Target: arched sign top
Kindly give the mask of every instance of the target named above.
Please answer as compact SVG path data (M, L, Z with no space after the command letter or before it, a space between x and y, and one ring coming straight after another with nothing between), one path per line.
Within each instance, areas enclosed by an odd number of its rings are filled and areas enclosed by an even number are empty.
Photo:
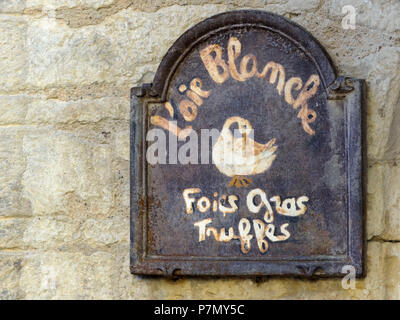
M170 82L179 65L192 50L206 40L216 34L239 28L257 28L266 30L277 34L293 43L298 48L312 61L318 71L321 81L321 85L325 88L329 87L336 79L336 74L335 69L328 54L322 46L312 35L299 25L281 16L269 12L254 10L239 10L219 14L204 20L191 28L179 37L165 55L160 64L155 75L150 94L161 98L161 100L165 100Z

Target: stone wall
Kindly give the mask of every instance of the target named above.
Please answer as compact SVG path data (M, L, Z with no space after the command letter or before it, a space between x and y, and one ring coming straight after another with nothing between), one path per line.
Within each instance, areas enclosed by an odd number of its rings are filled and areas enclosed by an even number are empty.
M119 0L0 0L0 299L30 299L35 298L58 299L141 299L222 298L359 299L400 298L400 2L396 0L352 0L351 4L357 9L357 24L355 30L341 28L342 6L350 3L343 0ZM305 27L325 46L341 74L367 79L368 89L367 105L368 183L367 193L368 277L357 281L355 290L342 288L340 279L331 280L265 279L257 282L249 279L190 279L172 280L134 277L129 272L129 88L144 82L151 82L158 64L167 50L181 33L202 20L217 13L243 8L263 9L283 15Z

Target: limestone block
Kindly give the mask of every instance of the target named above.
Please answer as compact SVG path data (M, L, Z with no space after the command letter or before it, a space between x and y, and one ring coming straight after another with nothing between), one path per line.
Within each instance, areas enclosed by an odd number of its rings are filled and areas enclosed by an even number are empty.
M25 122L29 124L49 124L53 125L58 124L81 124L94 123L106 120L118 120L122 119L129 120L129 100L125 98L111 97L106 97L98 99L86 99L71 101L62 101L54 99L42 100L44 99L36 99L30 103L26 115Z
M108 6L118 1L112 0L26 0L26 7L32 9L32 8L41 9L50 9L66 7L69 8L79 7L86 8L92 8L96 9Z
M396 159L395 161L387 161L377 162L372 165L368 166L368 184L366 196L367 208L367 230L369 240L374 237L390 241L396 240L400 240L400 180L400 168L399 163Z
M0 92L11 91L22 88L24 86L28 71L28 58L26 50L26 35L28 27L27 19L25 17L8 15L0 15L0 71L1 69L0 78Z
M32 253L26 257L26 261L21 273L20 282L20 287L26 294L25 299L31 299L111 299L115 297L114 292L114 283L119 271L118 262L110 252L101 251L87 254L75 252L46 251L48 252Z
M63 250L76 247L80 242L81 246L85 246L85 244L82 240L82 234L80 230L80 225L84 222L80 218L56 215L51 217L43 216L33 217L26 223L24 232L22 235L21 239L26 247L34 249L49 249L62 248Z
M27 95L2 95L0 98L0 125L9 125L24 124L26 115L28 106L32 99Z
M124 160L129 160L130 152L130 134L129 129L125 129L125 130L118 131L115 136L115 142L116 146L117 156Z
M31 201L34 214L41 214L64 213L71 216L76 215L96 214L103 215L108 213L112 205L112 182L111 165L112 159L110 147L105 144L96 143L68 132L43 128L23 138L23 152L26 157L26 169L23 174L22 181L24 189L24 196Z
M89 219L84 222L82 226L82 231L84 239L90 243L100 244L109 246L110 245L123 242L128 243L129 241L129 218L126 216L112 216L112 217L100 219Z
M0 3L0 13L7 13L22 12L25 7L25 0L2 0Z
M29 219L25 219L22 223L17 224L16 222L0 221L0 246L16 247L43 250L52 250L57 249L65 251L67 250L71 251L78 249L87 252L92 252L104 249L105 246L111 246L123 243L127 244L129 240L129 216L118 213L114 216L99 218L84 218L82 217L58 215L54 216L40 216ZM15 228L8 231L8 226Z
M28 216L32 214L31 202L27 198L23 196L22 191L23 187L21 182L23 173L26 165L25 158L23 154L22 144L23 136L30 130L26 130L12 126L10 127L0 127L0 172L2 173L0 176L0 217L9 216Z
M29 219L25 218L2 218L0 221L0 250L5 249L24 248L25 246L23 240L23 236L28 224L29 224Z
M383 167L383 197L385 221L385 227L384 231L381 235L382 238L386 240L400 240L400 161L395 161L393 162L385 163Z
M130 175L130 161L118 159L114 161L114 177L115 185L114 194L115 200L119 205L117 210L121 212L121 215L129 215L130 203L130 181L129 183ZM116 148L118 149L118 144Z
M381 163L376 163L367 166L367 185L365 197L366 197L366 216L367 238L370 239L376 236L381 236L385 229L385 216L384 187L384 165Z
M24 263L24 255L20 253L0 253L0 300L8 300L22 299L26 296L24 292L19 285L19 281Z
M399 129L398 125L395 121L400 118L400 106L399 102L400 94L400 48L384 48L376 54L365 58L364 68L371 68L367 78L368 89L367 102L367 126L368 154L370 158L379 159L392 159L399 156L400 152L400 142L398 138Z
M386 288L385 299L398 300L400 299L400 243L386 243L385 246L386 251L385 254L386 255L384 268L385 280Z
M356 18L356 25L373 30L379 29L382 32L389 32L400 31L400 4L398 1L378 0L367 1L359 0L351 1L351 2L344 0L334 0L329 2L328 6L330 17L342 19L348 12L342 14L342 8L347 5L351 5L355 8Z

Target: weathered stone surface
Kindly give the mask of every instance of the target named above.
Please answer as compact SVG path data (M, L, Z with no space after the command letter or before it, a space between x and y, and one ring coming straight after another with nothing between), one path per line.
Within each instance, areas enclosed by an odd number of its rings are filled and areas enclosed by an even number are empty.
M397 135L398 131L398 125L392 122L399 118L400 108L399 100L400 96L400 48L384 48L375 55L371 55L365 59L366 66L364 68L370 67L370 72L367 78L369 89L367 98L368 102L367 117L367 138L369 142L368 154L371 158L378 159L392 159L399 156L400 148L400 142Z
M158 21L156 25L147 15L129 10L125 10L114 16L113 20L107 20L102 25L84 27L77 30L71 29L64 22L51 18L45 18L34 21L29 25L27 46L30 56L30 63L29 82L34 86L54 86L80 84L87 84L95 81L118 82L128 79L133 82L140 80L145 72L154 72L156 67L156 61L167 51L168 39L174 40L185 27L178 27L170 22L168 15L157 13L158 17L152 17ZM201 10L201 14L195 10L186 10L187 18L179 19L180 25L190 20L190 16L198 15L196 19L207 16L211 10ZM163 28L164 39L162 43L154 41L149 36L149 32L157 32L156 28ZM216 9L212 5L209 9ZM177 7L177 10L184 10Z
M115 188L114 192L115 202L119 204L117 210L121 210L121 214L128 216L129 215L130 197L129 199L130 193L129 177L130 169L130 161L126 160L117 159L114 163L114 174ZM118 150L118 144L117 147Z
M396 241L400 240L400 139L400 9L398 0L351 1L357 13L355 30L342 28L342 7L350 3L340 0L249 0L178 0L135 1L121 0L2 0L0 7L0 171L0 299L42 298L119 299L204 299L245 298L268 299L399 299L400 245ZM159 62L173 42L186 30L198 22L217 13L241 8L257 8L274 12L292 19L310 31L327 49L338 69L338 73L366 79L368 87L367 112L368 185L367 190L368 277L357 281L355 290L342 289L341 279L322 280L274 279L256 281L249 279L184 279L176 281L131 276L129 268L129 88L143 82L151 82Z
M57 9L62 8L88 8L97 9L102 8L109 7L119 2L118 0L2 0L0 3L0 12L9 13L30 13L38 11L42 11L46 12Z
M367 238L370 239L383 233L385 228L385 213L384 215L385 206L383 192L384 194L384 165L380 163L368 164L367 175L367 181L368 181L366 193L366 210L367 232Z
M386 290L385 295L385 299L395 299L400 300L400 288L399 284L400 280L400 248L399 244L393 244L389 243L385 245L385 263L384 267Z
M382 161L376 162L368 167L368 180L367 203L367 227L369 240L374 237L386 240L400 240L400 169L400 165L398 159L393 161Z
M116 147L117 151L117 156L125 160L129 160L130 147L129 142L129 133L130 135L129 129L125 129L125 130L117 132L115 138Z
M66 102L58 100L37 100L33 101L29 104L24 123L30 124L40 124L44 125L49 124L53 125L58 124L72 124L79 123L81 124L94 123L106 120L114 120L129 119L129 100L123 98L105 97L100 99L88 99Z
M127 221L127 217L113 216L105 219L90 219L86 220L82 226L83 234L86 241L92 242L108 246L113 244L117 244L125 242L127 243L129 238L129 228L126 228Z
M50 214L63 213L69 215L94 214L106 215L112 206L112 193L111 154L110 147L104 144L95 143L68 132L48 129L41 129L32 134L24 136L23 143L23 153L26 157L26 168L23 174L22 181L24 190L23 194L32 204L33 214Z
M56 215L48 217L35 217L31 219L27 225L24 233L21 238L27 246L28 244L30 248L39 249L45 249L59 247L64 247L70 245L71 242L79 241L81 237L79 226L80 219L75 219Z
M1 46L0 55L0 68L1 72L0 79L0 92L12 90L23 87L26 79L28 64L28 57L25 48L26 38L26 34L28 26L27 19L24 17L16 16L0 15L0 48Z
M396 161L383 164L383 204L385 219L385 227L384 231L381 235L382 238L388 240L400 240L400 161Z
M65 8L83 7L96 9L109 6L118 1L112 0L26 0L26 8L34 8L38 9L49 8L58 8L67 7Z
M305 0L301 2L294 0L212 0L205 1L203 0L154 0L152 1L142 0L61 0L4 0L0 5L0 12L24 12L29 13L41 11L50 15L56 12L60 13L67 14L67 19L75 19L78 17L88 20L90 16L94 21L85 21L91 24L99 21L96 18L114 14L120 10L129 7L137 11L152 13L164 8L176 5L179 6L203 6L212 4L217 5L226 5L232 8L262 8L271 10L276 9L280 6L281 10L297 12L313 9L317 9L320 4L321 0ZM72 9L80 10L80 13Z
M12 95L8 96L4 95L0 97L0 125L9 125L24 124L27 111L27 107L31 100L28 95Z
M44 99L39 96L27 95L4 95L0 97L0 125L59 125L63 124L65 125L97 123L102 121L111 120L129 120L129 99L124 97L107 97L87 99L82 99L70 101L65 101L57 99Z
M69 252L47 251L27 255L25 263L20 276L20 287L25 294L25 298L30 299L36 298L49 299L105 299L118 298L114 293L115 280L120 272L119 260L111 253L103 251L87 254L76 252Z
M334 0L329 2L329 17L342 19L345 15L342 11L344 6L349 5L354 7L356 14L356 27L367 28L371 30L378 30L382 32L389 32L400 31L400 4L398 1L378 0L367 1L359 0L351 1L351 2L343 0Z
M21 289L19 280L21 275L21 270L24 264L24 255L20 253L6 253L0 253L0 300L8 300L21 299L25 297L25 292Z
M23 240L23 236L29 222L29 219L25 218L2 218L0 221L0 249L5 249L24 248L25 246Z
M79 249L87 253L102 249L105 246L111 246L123 243L127 243L129 238L129 230L126 226L127 221L127 217L115 216L100 218L85 218L56 215L57 216L46 216L34 217L30 219L14 219L0 220L0 248L9 248L17 247L19 248L47 250L58 249L63 251Z
M12 126L10 127L0 127L0 170L2 173L0 176L0 217L7 216L27 216L31 215L31 202L22 195L22 187L21 180L26 164L22 148L22 139L27 130Z
M23 0L2 0L0 3L0 13L5 13L22 12L25 7L25 1Z

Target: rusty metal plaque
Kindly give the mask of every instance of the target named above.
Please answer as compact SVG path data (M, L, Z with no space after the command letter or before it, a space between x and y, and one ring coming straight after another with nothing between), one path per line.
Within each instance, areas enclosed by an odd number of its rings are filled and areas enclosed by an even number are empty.
M240 276L284 275L291 276L338 276L352 268L357 276L365 275L364 262L362 183L362 110L365 88L364 81L336 75L333 65L324 49L307 31L282 17L264 11L235 11L218 15L203 21L186 32L174 43L161 62L152 83L131 89L131 272L135 274L175 276L193 275Z

